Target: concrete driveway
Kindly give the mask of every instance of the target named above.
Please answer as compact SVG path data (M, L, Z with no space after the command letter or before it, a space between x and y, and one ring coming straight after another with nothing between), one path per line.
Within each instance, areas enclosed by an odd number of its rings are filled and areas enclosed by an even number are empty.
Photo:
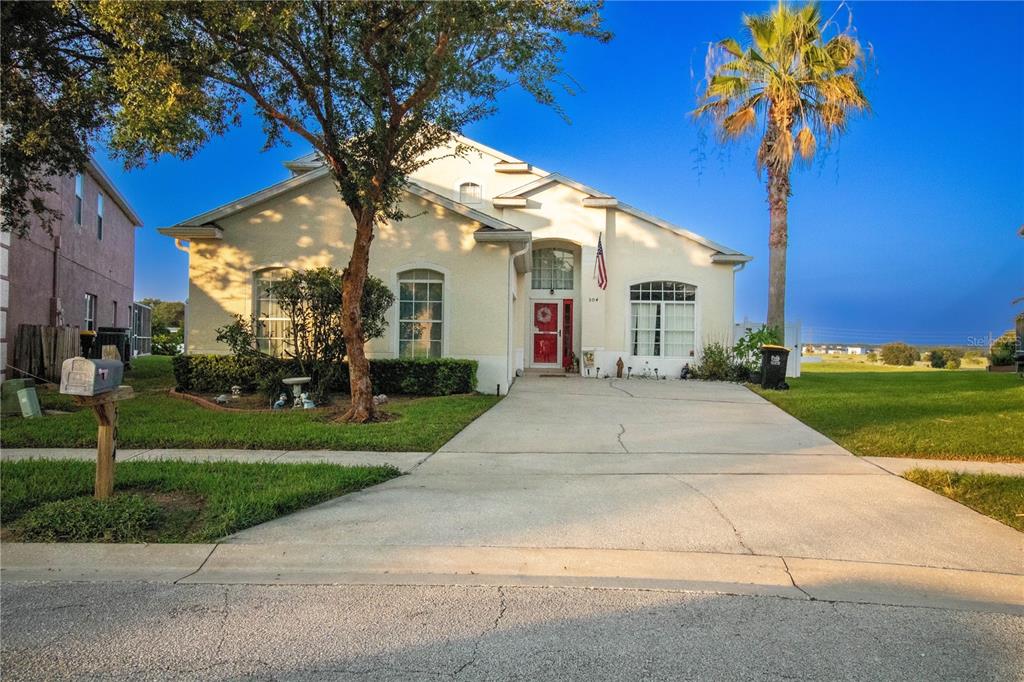
M1024 535L856 457L746 389L737 385L697 382L526 377L517 381L509 396L407 475L389 482L247 530L225 539L227 544L289 544L292 557L303 544L326 561L332 550L340 562L360 555L380 571L416 568L449 575L494 570L519 575L531 565L540 578L564 565L569 574L664 578L687 572L712 580L730 563L751 570L777 571L779 589L795 587L792 576L798 569L808 576L860 567L845 581L872 589L899 583L878 574L896 565L906 570L951 569L999 574L1015 581L1001 584L1024 597Z

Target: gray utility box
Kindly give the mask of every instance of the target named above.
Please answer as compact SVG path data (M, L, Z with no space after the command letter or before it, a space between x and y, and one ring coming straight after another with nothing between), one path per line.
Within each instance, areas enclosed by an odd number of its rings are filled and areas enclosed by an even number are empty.
M123 363L117 360L89 359L82 357L76 357L65 360L62 365L60 393L81 396L94 396L114 390L121 385L123 378Z

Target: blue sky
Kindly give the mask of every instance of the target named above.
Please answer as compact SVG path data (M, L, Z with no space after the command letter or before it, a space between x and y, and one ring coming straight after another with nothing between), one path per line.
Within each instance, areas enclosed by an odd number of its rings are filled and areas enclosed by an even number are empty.
M1024 65L1019 50L1024 38L1024 3L925 3L851 2L860 39L874 47L874 67L865 84L875 113L852 123L844 139L812 167L795 171L791 204L787 318L802 321L812 340L883 341L899 338L918 343L968 343L968 337L1009 329L1016 309L1009 301L1024 294L1024 241L1015 233L1024 220ZM755 140L723 148L689 119L708 42L739 33L741 14L766 10L766 3L668 3L611 2L603 14L616 39L606 45L572 41L564 65L585 91L562 100L572 125L516 90L502 95L499 113L465 131L469 136L551 171L564 173L634 205L756 257L737 277L736 316L762 320L766 309L767 217L764 188L754 171ZM103 164L146 222L137 241L136 298L184 299L187 289L187 258L156 230L287 177L281 162L308 151L303 144L263 152L259 123L251 118L188 161L168 159L126 174L113 162Z

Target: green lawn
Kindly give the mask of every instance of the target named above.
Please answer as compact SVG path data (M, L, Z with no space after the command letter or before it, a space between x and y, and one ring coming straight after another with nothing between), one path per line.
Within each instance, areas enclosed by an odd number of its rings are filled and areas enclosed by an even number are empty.
M1016 374L889 367L837 362L817 364L804 363L801 378L790 379L790 391L755 391L788 412L856 454L863 455L1004 461L1024 461L1024 382Z
M332 421L333 414L287 410L271 412L224 412L212 410L166 395L173 382L169 357L152 356L133 360L133 369L126 375L125 383L136 389L136 398L121 403L119 410L118 445L124 448L190 448L314 449L392 451L434 451L498 401L496 396L478 394L393 400L385 409L397 418L390 421L361 425L340 424ZM96 424L91 412L80 410L71 414L49 415L40 419L5 418L0 438L3 447L88 447L96 445ZM74 410L73 400L52 391L40 391L40 400L45 409Z
M1024 477L1005 476L989 474L964 474L934 470L914 469L903 474L906 479L959 502L1018 530L1024 532Z
M28 460L0 463L0 516L3 522L5 539L32 541L207 542L337 496L385 481L400 474L394 467L346 467L327 464L203 463L168 461L127 462L116 466L115 497L103 502L92 500L95 466L92 462L72 461Z

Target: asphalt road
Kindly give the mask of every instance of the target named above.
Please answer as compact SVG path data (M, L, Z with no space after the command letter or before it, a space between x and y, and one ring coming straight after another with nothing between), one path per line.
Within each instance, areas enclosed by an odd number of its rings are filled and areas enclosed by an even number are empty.
M7 583L1 586L0 672L4 680L107 679L488 679L633 679L1024 680L1024 617L936 609L658 591L489 587L180 585L147 583Z

